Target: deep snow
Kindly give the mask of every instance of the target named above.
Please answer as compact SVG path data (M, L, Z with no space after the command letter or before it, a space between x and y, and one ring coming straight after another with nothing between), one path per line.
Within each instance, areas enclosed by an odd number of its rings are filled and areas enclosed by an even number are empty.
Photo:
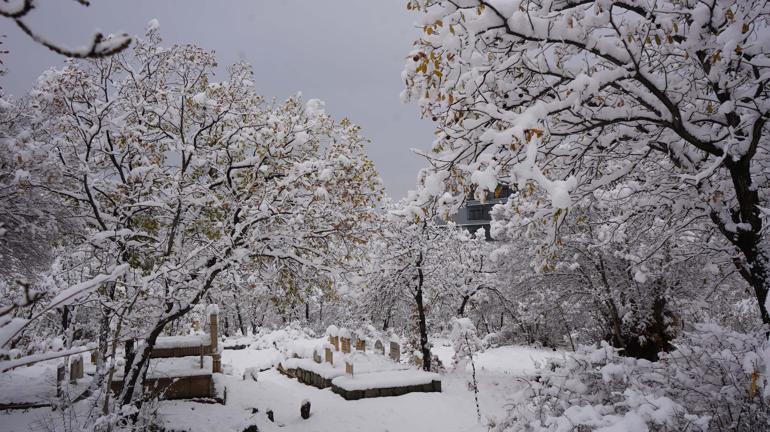
M303 351L300 347L316 346L324 340L307 338L294 334L278 334L274 332L255 339L230 340L225 345L248 343L246 350L223 350L224 375L218 376L218 384L228 388L226 405L197 403L188 401L162 401L159 407L160 418L166 428L181 431L240 431L252 424L258 425L260 431L307 431L330 432L439 430L443 432L487 431L489 424L504 417L508 395L524 384L514 377L534 372L536 362L562 353L525 347L509 346L489 349L475 358L480 388L481 423L477 420L473 392L468 388L469 372L451 370L453 347L445 340L434 340L434 351L449 371L441 374L442 393L413 393L401 396L347 401L329 389L322 390L302 384L279 373L273 368L258 373L256 382L249 378L243 380L243 372L251 368L262 369L269 368L286 358L285 354ZM40 430L43 421L51 419L50 408L25 411L0 412L0 431ZM8 378L0 391L4 395L23 388L23 377L33 375L35 370L51 370L47 364L14 371L15 378ZM307 421L300 418L300 405L305 399L311 402L311 416ZM274 411L275 423L269 422L265 414L268 409ZM50 394L43 394L40 398L50 398Z

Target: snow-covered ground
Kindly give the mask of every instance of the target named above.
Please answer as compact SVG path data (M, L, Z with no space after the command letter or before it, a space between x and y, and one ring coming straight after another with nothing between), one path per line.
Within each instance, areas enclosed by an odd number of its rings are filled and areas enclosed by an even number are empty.
M477 419L473 393L468 386L469 370L452 371L452 347L444 340L434 340L434 351L449 371L441 374L442 393L414 393L400 396L347 401L329 389L322 390L302 384L279 373L272 367L288 355L300 352L307 353L322 340L297 334L287 334L281 329L282 334L266 334L254 339L244 338L238 341L227 341L225 345L248 345L244 350L223 350L223 364L227 373L217 379L228 388L226 405L196 403L187 401L165 401L160 403L160 415L165 426L176 431L240 431L255 423L261 431L306 431L331 432L440 430L444 432L488 431L488 424L504 416L508 396L523 384L513 377L533 372L536 363L550 356L560 356L564 353L510 346L490 349L478 355L475 360L480 387L481 423ZM50 409L36 409L25 412L20 411L0 412L0 431L40 430L40 421L50 417ZM311 416L307 421L300 418L300 406L305 399L311 402ZM252 368L259 370L271 368L258 373L258 382L243 378L243 372ZM273 410L275 422L270 422L264 413ZM13 391L4 385L0 393Z

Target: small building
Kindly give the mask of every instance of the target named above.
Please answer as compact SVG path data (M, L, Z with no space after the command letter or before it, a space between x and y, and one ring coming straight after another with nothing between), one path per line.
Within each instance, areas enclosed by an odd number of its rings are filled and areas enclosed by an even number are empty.
M490 232L491 212L493 207L497 204L502 204L506 203L508 198L511 194L511 189L507 186L500 185L494 192L487 192L486 203L476 199L470 193L465 203L451 219L456 225L465 229L474 234L478 229L483 228L485 232L485 236L487 240L492 240Z

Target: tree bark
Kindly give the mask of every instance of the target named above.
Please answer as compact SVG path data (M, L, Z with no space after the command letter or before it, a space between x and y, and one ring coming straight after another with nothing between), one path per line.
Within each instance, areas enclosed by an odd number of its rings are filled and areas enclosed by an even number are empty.
M417 283L415 297L418 315L418 322L420 337L420 350L423 356L423 368L426 372L431 370L431 356L428 339L426 318L423 297L423 289L424 277L422 265L423 256L421 251L416 263L417 271Z
M770 325L770 315L766 305L770 281L770 256L768 256L770 247L763 245L761 232L763 227L759 206L760 202L757 188L752 184L750 163L752 154L748 154L737 161L725 160L725 165L729 170L732 180L738 206L730 210L731 221L737 228L728 230L727 223L714 209L711 214L712 221L716 223L720 231L743 255L745 262L736 260L735 264L740 274L752 288L759 305L760 316L764 324Z
M238 322L238 324L243 336L247 336L248 331L243 319L241 311L238 300L236 298L235 305L236 315Z

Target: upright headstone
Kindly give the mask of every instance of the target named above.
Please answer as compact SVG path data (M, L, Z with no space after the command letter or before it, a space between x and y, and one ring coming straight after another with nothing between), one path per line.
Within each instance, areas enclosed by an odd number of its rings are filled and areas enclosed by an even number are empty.
M345 364L345 368L346 374L351 375L352 377L354 369L352 362L346 361Z
M343 337L341 339L341 351L344 353L350 353L351 349L350 344L351 346L350 339L351 338Z
M334 346L336 352L340 350L339 341L339 337L336 335L329 337L329 343Z
M374 346L375 353L376 352L377 352L382 355L384 355L384 347L383 343L379 340L377 340Z
M74 384L79 379L83 378L83 360L82 355L76 355L71 359L70 364L70 382Z
M421 355L414 355L413 354L412 359L413 364L419 368L422 368L423 364L423 359Z
M364 351L365 353L366 347L366 340L364 339L357 339L356 342L355 347L357 351Z
M210 313L210 339L212 358L212 372L217 373L221 373L221 355L218 349L218 315L215 310Z
M313 358L314 362L320 364L322 361L321 355L319 354L317 350L314 350L313 354Z
M218 313L214 312L210 314L210 343L212 352L218 352Z
M400 360L400 346L397 342L391 341L390 344L390 358L395 362L399 362Z
M333 364L333 354L331 349L327 347L326 349L325 347L325 362L332 364Z

